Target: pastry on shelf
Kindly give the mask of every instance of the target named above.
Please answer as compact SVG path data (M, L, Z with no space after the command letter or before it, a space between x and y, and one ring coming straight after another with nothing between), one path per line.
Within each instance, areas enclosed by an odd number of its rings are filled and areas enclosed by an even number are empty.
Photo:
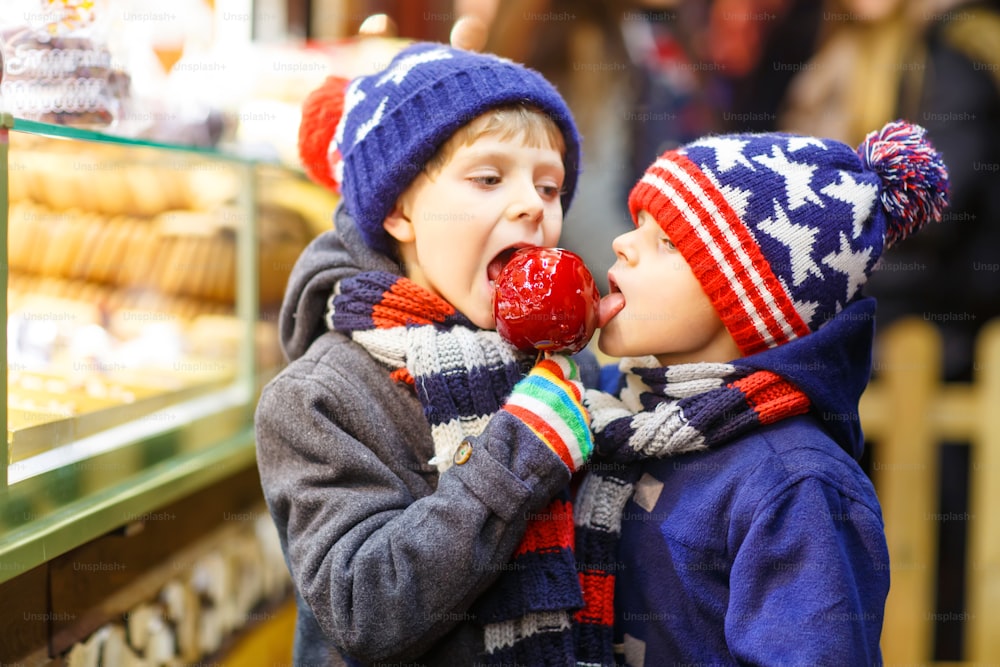
M6 108L19 117L55 124L98 128L110 125L114 122L119 102L110 84L112 56L107 46L84 35L52 35L43 30L26 27L4 38L4 74L0 88Z

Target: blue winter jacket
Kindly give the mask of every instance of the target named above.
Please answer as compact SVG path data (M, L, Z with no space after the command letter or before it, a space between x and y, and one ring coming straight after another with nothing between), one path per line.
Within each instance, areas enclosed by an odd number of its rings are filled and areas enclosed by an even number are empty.
M857 407L871 370L874 300L864 299L851 305L818 331L792 342L734 363L772 371L792 381L811 398L812 412L768 426L716 448L648 463L624 512L615 590L616 640L623 643L627 662L634 667L667 667L675 665L827 665L838 667L881 664L879 642L889 581L889 562L880 507L873 486L858 463L864 445Z

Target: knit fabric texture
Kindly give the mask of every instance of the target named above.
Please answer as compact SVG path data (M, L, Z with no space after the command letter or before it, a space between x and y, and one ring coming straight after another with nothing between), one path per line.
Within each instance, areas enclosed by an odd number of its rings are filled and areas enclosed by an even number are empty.
M343 199L369 246L387 255L392 247L382 225L397 200L439 148L459 129L486 111L508 105L528 105L551 117L565 138L565 178L561 197L564 211L569 208L576 186L580 162L580 138L570 111L556 89L540 73L506 59L432 43L415 43L400 51L382 72L352 79L343 96L343 111L327 151L333 179L339 183Z
M870 134L856 151L838 141L780 133L708 136L660 156L631 191L628 204L634 219L644 209L654 217L685 258L742 352L749 355L813 332L857 298L884 249L928 222L940 220L948 199L948 172L920 126L898 121Z
M465 437L479 435L492 415L500 409L513 387L531 367L533 357L519 352L501 340L496 332L480 330L444 300L406 278L385 272L364 272L339 282L331 296L326 318L328 328L348 333L374 357L390 369L394 379L413 386L424 408L435 445L434 463L441 472L450 467L455 451Z

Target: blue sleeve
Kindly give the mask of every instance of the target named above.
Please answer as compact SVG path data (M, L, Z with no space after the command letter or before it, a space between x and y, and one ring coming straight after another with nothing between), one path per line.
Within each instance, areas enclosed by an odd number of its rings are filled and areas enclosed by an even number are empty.
M583 385L588 388L598 388L598 384L600 379L601 368L596 356L590 348L585 348L572 356L578 366L581 375L580 379Z
M888 555L880 512L864 499L852 498L817 477L807 477L759 503L752 511L747 530L737 549L731 573L731 597L725 621L726 642L731 653L742 664L788 664L869 665L881 663L879 644L889 580Z

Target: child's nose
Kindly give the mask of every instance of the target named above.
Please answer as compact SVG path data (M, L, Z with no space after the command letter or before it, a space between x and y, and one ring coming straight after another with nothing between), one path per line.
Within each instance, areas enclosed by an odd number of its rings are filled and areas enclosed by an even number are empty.
M544 212L544 201L533 182L519 183L515 190L508 208L508 216L513 220L526 220L536 223L541 222Z
M625 262L629 262L634 254L631 240L637 231L634 229L617 236L612 242L612 249L618 259Z

